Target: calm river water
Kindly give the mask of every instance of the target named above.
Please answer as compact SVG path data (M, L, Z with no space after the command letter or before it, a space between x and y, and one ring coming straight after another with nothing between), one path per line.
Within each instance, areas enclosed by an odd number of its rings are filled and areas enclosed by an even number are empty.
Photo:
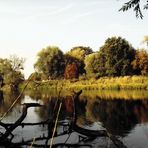
M129 148L148 148L148 91L88 91L82 93L79 100L79 107L76 108L78 113L77 118L77 125L87 129L96 130L105 129L111 134L116 136ZM27 116L23 122L29 123L34 123L46 120L53 116L54 112L54 107L56 103L57 99L56 93L53 94L45 92L40 92L35 93L27 92L22 97L17 103L13 109L3 120L3 122L12 123L18 119L21 114L22 108L21 104L29 102L37 102L45 106L38 108L29 108ZM13 142L17 142L29 140L33 138L46 137L49 133L49 126L38 125L36 126L31 126L19 127L15 129L13 133L14 135ZM73 116L73 107L72 100L70 95L62 95L65 97L59 97L62 102L62 108L59 117L59 121L64 121L66 122L72 120ZM8 109L14 100L16 96L15 94L3 94L3 98L0 98L0 115L2 116ZM96 138L85 142L92 145L92 147L108 147L108 142L104 142L109 140ZM79 139L76 133L73 133L66 142L71 143L78 143ZM54 142L62 142L68 138L63 137L58 138L54 138ZM59 132L63 130L60 125L57 128ZM3 132L3 128L0 126L0 131ZM42 142L36 140L36 144Z

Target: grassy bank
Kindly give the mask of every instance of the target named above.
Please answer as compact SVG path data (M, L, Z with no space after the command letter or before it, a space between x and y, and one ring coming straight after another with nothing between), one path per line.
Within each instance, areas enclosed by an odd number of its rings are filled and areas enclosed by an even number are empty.
M59 90L61 89L73 91L71 90L81 90L79 89L88 90L121 90L119 89L128 90L138 90L142 89L144 90L148 90L148 77L140 76L125 76L123 77L103 77L98 79L80 80L51 80L39 82L36 83L32 82L29 84L27 88L30 89L48 89L48 90L52 89Z

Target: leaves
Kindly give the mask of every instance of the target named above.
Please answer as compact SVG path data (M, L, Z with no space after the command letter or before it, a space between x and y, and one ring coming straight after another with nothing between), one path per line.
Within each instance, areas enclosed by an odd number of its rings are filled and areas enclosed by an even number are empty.
M137 18L141 17L139 18L143 19L143 15L140 7L140 2L142 1L138 0L131 0L127 2L121 7L122 8L118 10L120 11L124 11L122 12L127 11L132 8L133 8L134 12L135 10L136 16ZM146 5L144 5L143 9L148 9L148 1L146 1Z
M74 47L68 52L67 53L67 54L81 61L84 61L84 59L87 55L92 53L93 52L91 48L90 47L76 46L78 47Z

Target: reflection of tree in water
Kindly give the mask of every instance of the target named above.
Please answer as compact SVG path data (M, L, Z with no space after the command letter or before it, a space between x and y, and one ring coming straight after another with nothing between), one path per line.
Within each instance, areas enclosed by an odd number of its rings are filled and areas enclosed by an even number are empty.
M18 120L13 124L4 124L4 126L2 122L2 126L6 127L11 126L10 127L7 131L7 127L5 132L2 136L1 143L3 140L3 144L7 144L7 142L2 139L6 139L17 126L22 126L37 125L46 124L47 126L47 135L43 135L43 137L37 137L36 140L44 140L46 141L44 146L48 145L48 141L51 137L55 126L55 122L57 117L57 110L59 110L59 103L61 106L61 101L62 103L62 111L61 109L59 120L58 119L59 124L57 129L55 132L54 136L59 137L59 139L61 135L66 136L68 133L69 135L68 139L72 134L73 133L77 133L77 139L75 142L77 146L81 146L80 145L84 146L86 141L87 146L91 147L91 143L93 146L93 142L96 138L101 137L106 137L104 140L106 146L106 140L107 136L112 142L111 145L115 145L120 148L125 148L124 144L113 135L108 133L106 130L96 130L86 129L82 127L77 124L77 120L78 118L82 118L83 115L85 120L86 116L88 115L86 114L87 110L87 106L89 105L89 100L79 100L79 96L82 92L81 90L73 95L73 97L60 98L60 99L49 97L51 98L44 99L43 104L44 104L43 109L40 110L39 115L41 116L47 115L47 118L46 122L32 123L22 123L27 114L27 108L32 107L41 107L40 104L36 103L25 103L23 106L23 110L22 114ZM30 145L30 142L32 142L32 138L31 141L29 138L29 140L16 143L12 143L15 145L13 146L20 145ZM72 146L74 147L74 144L69 143L65 143L67 142L66 138L64 144L63 142L61 143L57 141L57 145L67 145L67 147ZM64 119L66 119L71 116L74 117L69 124L64 121ZM35 144L34 146L38 145L43 146L43 144ZM89 111L93 112L93 109ZM8 145L11 145L11 141L10 143ZM66 125L66 130L65 128ZM88 139L88 144L87 142Z
M77 111L77 124L83 126L89 125L93 123L92 122L90 119L88 119L86 114L87 110L87 104L88 100L85 98L86 99L78 100L77 101L76 109Z
M49 118L49 119L53 117L53 115L57 112L60 101L62 100L62 107L59 117L60 120L63 120L72 116L73 112L73 104L72 97L68 96L64 98L60 97L61 98L55 97L46 97L46 100L45 98L42 100L44 105L44 108L39 108L41 109L37 111L39 112L37 112L41 119L45 119ZM43 96L40 96L40 100L42 97ZM56 105L56 109L55 107Z
M77 102L78 105L76 106L77 114L78 120L77 118L77 123L82 125L82 126L91 124L94 122L100 121L105 128L112 134L118 135L121 136L125 136L134 128L137 123L146 122L148 121L148 113L147 115L148 107L148 101L144 100L121 100L123 99L109 100L110 99L104 100L98 97L94 98L89 98L85 97L81 99ZM43 119L52 118L52 117L56 111L54 109L55 104L57 103L58 97L52 97L48 95L39 94L35 97L32 98L35 98L42 99L44 106L45 104L44 108L42 108L37 112L41 119ZM68 119L72 117L73 109L73 102L71 96L66 96L68 97L61 98L63 103L62 105L62 109L60 114L59 119L62 120Z
M3 91L0 90L0 109L1 107L2 106L4 102Z
M136 116L139 123L147 123L148 121L148 100L142 100L140 101L141 100L137 101L137 105L136 103L134 107L134 112Z
M147 115L148 108L144 107L147 106L144 104L148 104L148 101L140 100L133 101L127 100L103 100L99 98L97 98L97 99L94 103L92 109L93 114L97 119L99 116L100 122L102 122L104 127L111 133L115 135L124 136L131 130L134 128L137 123L141 122L140 120L144 118L145 121L148 121L148 113Z
M6 92L0 91L0 114L4 114L6 111L7 113L7 111L11 105L17 97L19 94L19 92L15 91L17 92ZM25 96L21 96L21 97L18 101L17 103L19 107L21 102L21 98L22 98ZM16 106L15 109L19 109L20 107L17 108ZM11 114L11 113L12 112L8 113Z
M57 112L58 108L53 108L56 106L58 107L61 100L62 100L62 108L59 116L59 120L71 119L73 115L74 108L73 103L72 96L60 97L61 98L55 97L51 97L51 96L49 97L46 95L41 95L40 98L38 94L38 98L42 99L44 106L44 107L39 109L37 112L41 119L45 119L49 118L49 119L53 117L53 115ZM86 109L85 109L87 102L86 100L82 100L77 103L80 105L76 106L77 113L77 117L80 118L84 118L82 119L86 121L82 121L86 123L84 124L88 124L89 120L86 119L85 115ZM42 97L44 96L44 98Z

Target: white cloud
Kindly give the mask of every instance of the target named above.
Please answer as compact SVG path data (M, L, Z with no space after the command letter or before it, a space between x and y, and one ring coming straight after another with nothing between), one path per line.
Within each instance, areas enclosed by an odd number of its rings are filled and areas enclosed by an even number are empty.
M88 11L90 12L85 12L81 14L76 15L71 18L66 20L66 21L61 22L61 24L66 25L73 23L76 23L79 19L84 18L86 17L94 14L98 12L96 11Z
M41 11L38 11L36 14L36 12L32 14L31 15L24 18L23 20L28 20L26 21L38 18L46 17L51 16L55 16L59 14L64 13L75 5L72 4L68 4L70 5L67 5L61 8L62 7L54 7L54 9L52 10L49 9L47 12L47 8L45 12L45 10Z

